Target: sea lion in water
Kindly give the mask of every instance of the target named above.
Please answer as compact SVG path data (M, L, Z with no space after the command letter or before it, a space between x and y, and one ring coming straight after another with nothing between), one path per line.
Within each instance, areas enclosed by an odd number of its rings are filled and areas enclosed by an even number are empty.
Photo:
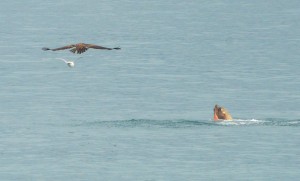
M214 120L217 121L220 119L227 120L232 120L232 117L228 111L228 110L223 107L219 106L216 104L214 108Z

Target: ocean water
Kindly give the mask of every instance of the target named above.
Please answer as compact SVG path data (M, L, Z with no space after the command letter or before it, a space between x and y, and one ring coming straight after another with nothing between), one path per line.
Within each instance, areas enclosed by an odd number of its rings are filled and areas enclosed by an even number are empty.
M231 1L227 0L213 1L191 0L183 1L167 0L163 1L129 0L114 1L44 0L12 1L2 0L0 4L0 64L0 180L143 180L147 181L166 180L298 180L300 175L300 130L300 93L299 53L300 45L300 2L295 0L287 1ZM41 51L42 47L54 48L80 42L91 43L109 47L121 46L122 50L108 51L91 49L79 56L66 51ZM213 108L215 104L225 106L235 119L231 122L213 122ZM75 68L70 68L57 58L75 60Z

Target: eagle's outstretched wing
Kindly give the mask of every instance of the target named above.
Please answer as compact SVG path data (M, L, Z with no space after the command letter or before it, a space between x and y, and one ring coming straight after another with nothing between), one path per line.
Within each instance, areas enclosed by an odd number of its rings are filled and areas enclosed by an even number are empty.
M89 48L97 49L110 50L115 49L117 50L122 49L118 47L114 48L109 48L97 45L91 44L86 44L86 47Z
M58 47L60 48L50 49L53 51L62 50L69 49L75 47L75 45L66 45L68 46Z
M59 50L63 50L68 49L75 47L75 45L69 45L65 46L53 49L48 48L44 47L46 48L41 48L46 51L49 50L55 51Z

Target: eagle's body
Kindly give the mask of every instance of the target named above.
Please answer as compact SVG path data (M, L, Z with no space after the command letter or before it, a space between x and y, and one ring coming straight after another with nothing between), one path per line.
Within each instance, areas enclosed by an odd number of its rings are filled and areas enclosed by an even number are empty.
M117 50L122 49L118 47L114 48L109 48L97 45L92 44L78 43L79 44L74 44L61 47L53 49L47 48L41 48L46 51L49 50L56 51L60 50L71 49L70 51L74 53L80 54L85 52L86 51L90 48L96 49L111 50L115 49Z

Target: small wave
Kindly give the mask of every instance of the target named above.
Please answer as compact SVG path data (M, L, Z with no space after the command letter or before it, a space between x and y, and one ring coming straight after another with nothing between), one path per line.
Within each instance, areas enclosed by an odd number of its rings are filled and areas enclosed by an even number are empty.
M137 127L145 127L143 128L149 127L172 128L185 128L190 127L205 126L209 126L216 125L215 123L209 120L205 121L191 120L160 120L140 119L133 119L129 120L125 120L105 121L101 121L85 122L77 123L76 126L95 126L116 127L132 128Z
M153 128L188 128L206 126L300 126L300 120L295 120L273 119L267 119L263 120L257 119L236 119L232 121L224 121L216 122L212 120L181 120L183 119L177 120L161 120L141 119L133 119L129 120L125 120L105 121L91 121L93 122L86 121L77 121L73 126L96 126L107 127L132 128L136 127Z
M292 120L278 119L271 118L267 119L266 125L273 126L296 126L294 127L300 126L300 120Z
M294 120L276 119L270 118L268 119L263 120L253 119L236 119L232 121L222 121L217 124L219 124L228 126L232 125L243 126L300 126L300 120Z
M218 124L225 125L247 125L245 126L254 125L263 125L267 122L265 120L249 119L234 119L236 120L228 121L223 121L217 122Z

